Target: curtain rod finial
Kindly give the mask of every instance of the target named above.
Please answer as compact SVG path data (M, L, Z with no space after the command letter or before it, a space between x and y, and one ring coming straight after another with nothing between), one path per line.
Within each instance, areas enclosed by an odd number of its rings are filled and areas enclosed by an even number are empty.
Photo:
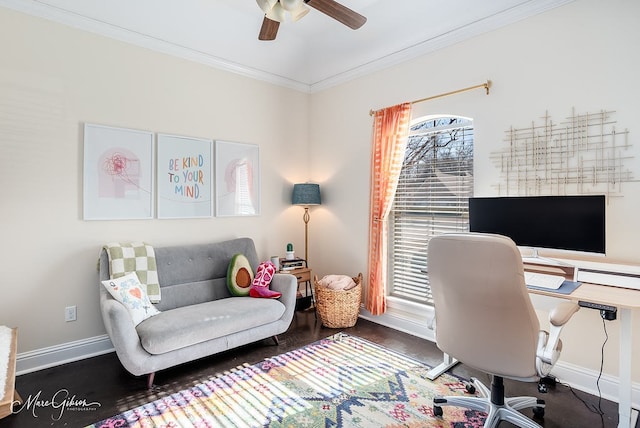
M486 94L489 95L490 87L492 86L492 82L491 80L487 80L485 84Z

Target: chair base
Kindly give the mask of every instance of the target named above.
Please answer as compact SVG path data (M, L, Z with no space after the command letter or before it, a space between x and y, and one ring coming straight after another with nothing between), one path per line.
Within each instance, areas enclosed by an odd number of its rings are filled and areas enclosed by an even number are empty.
M475 378L471 379L473 385L480 394L478 397L458 396L434 397L434 414L437 416L442 416L442 406L457 406L479 411L488 414L484 427L497 427L501 420L507 421L519 427L526 428L542 428L541 426L518 411L518 410L531 407L534 409L534 416L541 418L544 416L544 409L545 405L544 400L525 396L506 398L504 396L504 391L503 378L494 375L491 390Z

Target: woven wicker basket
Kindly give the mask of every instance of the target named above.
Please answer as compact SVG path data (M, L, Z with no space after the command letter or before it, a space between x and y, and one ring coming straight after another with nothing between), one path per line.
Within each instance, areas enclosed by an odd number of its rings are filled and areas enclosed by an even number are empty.
M318 285L318 279L316 275L314 279L315 289L316 309L323 325L329 328L345 328L354 326L357 320L360 308L362 288L362 272L357 277L353 277L356 286L347 291L341 290L333 290L324 286Z

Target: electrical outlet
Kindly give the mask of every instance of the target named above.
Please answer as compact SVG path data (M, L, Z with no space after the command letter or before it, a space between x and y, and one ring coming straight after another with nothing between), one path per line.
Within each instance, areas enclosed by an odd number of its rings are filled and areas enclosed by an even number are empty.
M76 321L77 317L76 308L75 304L74 306L69 306L65 308L65 321L68 322L72 321Z

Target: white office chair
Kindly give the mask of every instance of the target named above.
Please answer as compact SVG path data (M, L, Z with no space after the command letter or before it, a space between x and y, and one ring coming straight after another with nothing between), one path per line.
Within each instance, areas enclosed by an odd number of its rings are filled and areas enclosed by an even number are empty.
M505 398L503 378L534 382L548 375L558 358L561 349L560 330L579 308L577 304L570 302L562 303L550 313L550 333L540 330L540 325L526 288L521 256L512 239L498 235L470 233L442 235L431 239L428 248L428 273L435 306L437 345L442 351L466 365L492 375L491 390L472 377L473 385L481 396L451 396L434 398L434 412L438 417L443 415L442 406L459 406L488 413L484 427L496 427L502 419L521 427L539 428L540 426L517 410L533 406L535 416L544 417L544 401L531 397Z

